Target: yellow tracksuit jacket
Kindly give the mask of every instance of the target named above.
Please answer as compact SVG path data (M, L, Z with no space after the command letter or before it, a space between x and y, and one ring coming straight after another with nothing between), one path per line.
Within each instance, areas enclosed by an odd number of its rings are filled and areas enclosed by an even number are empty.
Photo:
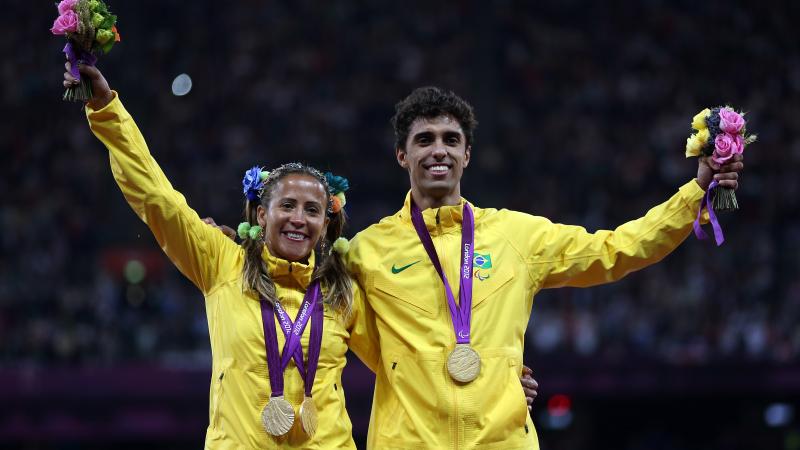
M414 229L410 217L410 193L401 210L358 234L352 241L347 265L366 291L367 307L376 323L380 347L380 363L377 370L368 449L538 449L538 440L520 383L525 330L529 320L533 298L540 289L564 286L584 287L610 282L662 259L688 236L704 191L692 180L664 203L650 210L644 217L627 223L614 230L589 233L582 227L555 224L546 219L514 211L475 208L475 256L473 264L472 346L479 352L482 364L478 379L463 385L451 380L444 362L456 343L443 285ZM454 294L458 296L462 205L424 210L423 216Z
M215 229L205 224L187 204L183 196L173 188L151 155L141 134L132 118L124 108L115 93L115 100L97 112L87 106L87 115L92 131L108 149L113 175L128 202L139 217L149 226L159 244L178 269L198 287L204 295L213 358L206 449L323 449L354 448L351 422L346 411L341 379L348 344L374 371L378 359L376 345L363 328L364 318L363 296L357 286L352 317L345 323L325 305L322 347L312 395L319 412L318 430L313 438L306 437L298 419L286 437L277 438L267 434L262 427L260 417L270 395L260 304L256 296L243 294L241 276L244 254L243 249ZM308 265L288 261L274 257L265 249L263 255L276 286L278 298L293 319L296 315L313 271L313 254ZM304 395L304 384L292 360L284 372L285 397L298 411ZM304 353L307 358L310 329L308 325L301 340ZM284 338L276 321L279 348L283 348ZM197 182L202 182L202 174L198 174Z

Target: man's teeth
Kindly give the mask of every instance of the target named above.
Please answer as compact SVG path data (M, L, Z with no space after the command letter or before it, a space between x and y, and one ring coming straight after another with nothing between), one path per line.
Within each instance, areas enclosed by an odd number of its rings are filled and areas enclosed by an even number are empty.
M291 239L297 240L301 240L305 238L305 236L304 235L299 233L287 232L286 235Z
M437 166L432 166L428 169L432 172L446 172L448 169L448 167L444 165L435 165Z

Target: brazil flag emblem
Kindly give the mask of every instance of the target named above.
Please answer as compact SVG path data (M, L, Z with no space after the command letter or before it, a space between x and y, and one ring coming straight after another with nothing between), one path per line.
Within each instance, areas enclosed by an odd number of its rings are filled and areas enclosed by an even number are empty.
M486 269L492 268L491 254L482 254L475 252L473 260L473 268Z

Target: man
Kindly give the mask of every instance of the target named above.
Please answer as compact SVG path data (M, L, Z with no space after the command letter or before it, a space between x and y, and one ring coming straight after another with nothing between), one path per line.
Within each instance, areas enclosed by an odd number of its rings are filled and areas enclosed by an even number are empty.
M367 293L368 307L373 309L382 358L377 372L368 449L538 449L538 439L517 380L521 370L525 330L529 319L534 295L541 289L565 286L589 286L613 281L664 258L690 234L704 191L715 178L723 187L737 188L738 173L744 167L740 157L726 167L711 167L711 160L701 159L695 179L682 186L672 198L649 211L643 218L624 224L613 231L586 232L582 227L554 224L544 218L506 210L484 209L470 205L461 197L460 180L469 163L476 120L470 105L453 93L430 87L417 89L397 105L393 123L396 135L396 159L409 174L410 191L401 210L356 235L351 244L347 266Z

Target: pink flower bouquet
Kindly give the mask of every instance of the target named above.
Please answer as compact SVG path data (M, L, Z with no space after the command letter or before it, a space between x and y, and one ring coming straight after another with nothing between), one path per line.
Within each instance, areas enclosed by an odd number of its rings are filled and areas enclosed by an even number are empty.
M57 5L59 15L50 30L55 35L67 36L68 42L63 50L71 65L70 75L81 81L79 85L68 88L64 94L63 99L71 101L88 101L92 96L91 84L88 80L82 79L78 70L78 64L94 65L97 59L96 55L108 53L116 42L120 42L120 36L115 26L116 22L116 16L110 13L106 4L101 0L62 0Z
M748 135L746 131L746 121L743 113L739 112L728 106L719 106L711 109L707 108L694 116L691 126L696 131L687 139L685 157L694 157L703 155L711 158L714 163L721 165L726 164L738 154L742 154L746 145L756 141L756 135ZM739 208L734 191L730 189L719 187L712 201L713 208L720 211L735 210ZM715 188L717 183L712 183L708 190Z

